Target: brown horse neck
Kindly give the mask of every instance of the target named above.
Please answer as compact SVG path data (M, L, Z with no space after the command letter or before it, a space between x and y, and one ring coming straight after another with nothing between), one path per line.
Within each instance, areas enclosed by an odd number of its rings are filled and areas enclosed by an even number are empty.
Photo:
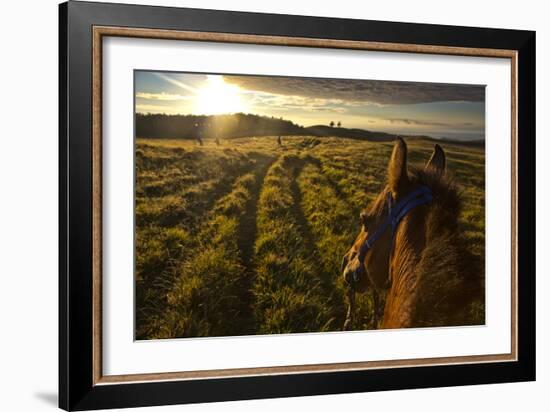
M418 278L417 274L417 270L426 242L425 232L419 229L415 223L419 211L412 211L401 223L395 235L393 249L390 260L389 267L390 275L389 273L390 284L386 298L386 302L382 324L382 328L393 328L408 327L412 321L414 312L414 303L418 292L417 283Z
M416 183L427 185L431 188L434 196L432 204L422 206L410 212L400 224L395 235L392 255L389 265L391 283L387 293L382 328L418 327L428 323L433 326L455 321L457 308L459 304L455 291L463 282L469 268L464 265L466 250L459 234L458 219L460 204L455 188L442 178L423 171L413 175Z

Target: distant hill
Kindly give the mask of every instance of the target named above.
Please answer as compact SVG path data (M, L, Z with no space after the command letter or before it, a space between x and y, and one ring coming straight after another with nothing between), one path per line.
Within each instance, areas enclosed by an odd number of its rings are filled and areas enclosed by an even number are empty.
M417 135L413 136L402 136L409 140L419 140L430 141L434 143L446 143L454 145L462 146L475 147L481 148L485 146L485 140L481 139L473 140L463 140L444 138L436 138L428 136L422 135Z
M197 139L198 137L205 138L233 138L237 137L279 135L285 136L294 135L302 136L307 135L319 137L343 137L374 141L392 141L396 136L391 134L360 129L352 129L319 125L304 127L287 120L279 118L238 113L239 114L206 116L186 115L144 114L136 114L136 132L138 137L155 138Z
M136 137L149 138L194 139L222 138L226 139L253 136L271 136L275 135L290 136L342 137L363 140L382 142L394 141L397 136L393 134L354 128L334 127L322 125L304 127L287 120L280 118L241 113L224 115L199 116L193 115L141 114L136 115ZM428 136L403 136L409 139L421 139L436 142L444 142L458 145L484 147L484 140L464 141L449 139L438 139Z
M367 130L354 128L352 129L340 127L333 127L321 125L306 127L305 130L309 131L311 135L314 135L320 137L326 137L331 136L352 138L373 141L393 141L396 137L395 135L382 132L369 131Z

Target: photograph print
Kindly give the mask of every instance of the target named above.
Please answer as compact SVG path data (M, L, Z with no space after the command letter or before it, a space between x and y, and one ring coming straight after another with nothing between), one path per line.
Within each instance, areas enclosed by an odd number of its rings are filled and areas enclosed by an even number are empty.
M135 338L139 340L371 330L382 329L485 325L485 85L404 82L399 81L289 77L135 70L134 74L135 130Z

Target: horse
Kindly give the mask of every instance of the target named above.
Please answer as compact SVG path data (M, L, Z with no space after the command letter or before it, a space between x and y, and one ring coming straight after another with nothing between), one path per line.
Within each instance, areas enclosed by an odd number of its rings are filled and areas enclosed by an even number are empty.
M373 324L381 329L400 328L471 325L476 323L475 306L484 301L484 268L480 258L471 253L461 231L458 218L461 208L461 203L456 187L446 176L446 156L440 145L436 144L432 154L424 168L409 168L407 162L407 146L403 138L397 138L388 165L387 184L373 202L360 213L361 230L353 244L342 260L342 275L348 288L348 311L343 330L350 330L353 326L355 293L372 292L374 305Z

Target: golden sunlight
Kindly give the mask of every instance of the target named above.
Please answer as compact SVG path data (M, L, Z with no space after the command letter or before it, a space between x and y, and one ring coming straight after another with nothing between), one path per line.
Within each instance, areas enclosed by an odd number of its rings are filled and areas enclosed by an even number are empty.
M246 112L246 105L241 98L239 87L225 83L223 76L217 75L208 75L206 85L198 90L194 103L194 113L200 115L209 115L233 113L242 112Z

